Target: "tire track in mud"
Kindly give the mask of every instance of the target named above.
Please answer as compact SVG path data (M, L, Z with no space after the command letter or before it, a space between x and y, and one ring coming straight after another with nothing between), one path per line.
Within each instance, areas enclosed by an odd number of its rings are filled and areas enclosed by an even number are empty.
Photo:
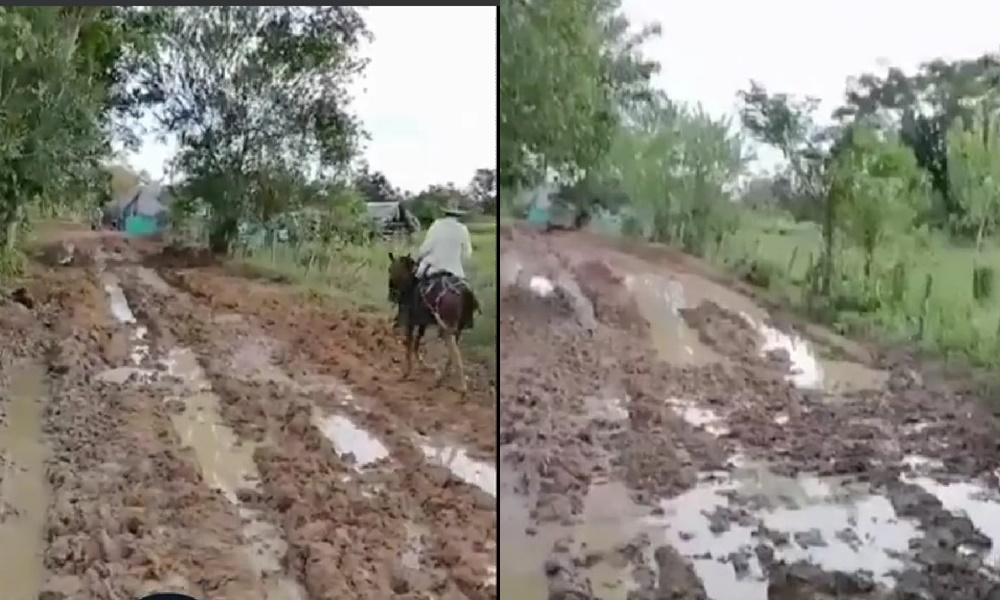
M271 364L271 356L258 356L257 377L247 375L232 359L261 337L243 318L215 319L210 311L178 293L132 281L125 286L137 310L162 335L170 335L195 348L202 357L204 370L222 401L221 414L240 436L264 442L253 455L261 476L260 493L246 498L282 527L289 545L287 561L313 599L324 598L399 596L484 599L497 597L490 569L495 562L495 498L458 480L444 468L430 464L413 436L378 401L365 402L329 378L307 373L311 367L289 365L288 375ZM367 467L363 456L347 457L319 430L318 414L341 414L375 433L389 455Z
M238 523L204 487L188 457L178 451L167 417L148 391L129 385L110 385L93 379L97 371L115 364L122 356L112 350L121 331L109 321L104 294L95 284L95 273L68 270L45 280L51 288L36 295L35 327L29 330L49 382L37 378L32 393L44 394L43 437L50 454L47 469L49 499L40 541L44 548L41 559L44 570L38 588L29 597L107 599L142 596L149 591L166 588L217 598L260 597L252 575L233 562L230 549L239 546ZM32 538L4 539L4 546L26 558L34 546ZM15 582L5 581L5 590L11 592Z
M448 388L433 389L433 374L415 371L413 381L401 381L403 350L387 321L321 306L306 295L289 288L282 289L232 277L212 268L179 270L165 269L159 273L168 283L220 313L238 313L253 316L264 330L274 338L286 340L295 353L324 374L331 374L351 386L357 393L378 399L382 406L423 435L444 436L466 447L478 457L493 462L496 456L496 383L490 374L470 369L470 391L466 398ZM432 342L427 344L433 353L441 349Z

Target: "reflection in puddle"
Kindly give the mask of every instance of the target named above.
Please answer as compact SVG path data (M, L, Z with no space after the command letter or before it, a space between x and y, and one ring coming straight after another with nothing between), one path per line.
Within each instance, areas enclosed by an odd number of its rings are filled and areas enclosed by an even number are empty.
M871 493L864 486L809 476L785 477L774 474L761 465L747 464L738 466L732 473L716 474L686 493L662 502L668 541L681 553L693 559L695 569L713 600L747 600L767 598L761 567L754 552L757 544L766 543L773 548L776 559L790 562L805 560L829 570L854 571L869 570L879 582L891 583L890 572L905 567L895 556L908 551L910 540L918 535L915 522L898 518L888 499ZM738 578L732 564L722 561L733 553L743 556L749 568L745 576ZM761 526L772 532L769 536L759 536Z
M180 381L183 396L172 399L181 401L185 408L181 413L171 415L171 421L182 445L193 450L204 480L211 487L218 490L237 507L238 513L244 520L244 534L250 545L242 549L248 561L261 576L261 582L266 591L266 600L301 600L306 596L296 582L284 575L282 563L287 547L276 527L262 520L257 512L239 504L238 491L242 488L255 488L259 477L253 457L254 445L243 443L222 420L218 396L211 391L211 386L194 353L184 347L171 350L163 362L168 375ZM124 323L137 323L119 286L108 276L106 287L110 295L113 315ZM149 346L143 342L147 328L137 324L132 331L133 359L138 365L149 353Z
M6 417L0 440L0 458L4 469L0 491L0 566L0 582L3 582L4 598L11 600L34 600L39 597L44 572L43 559L45 525L49 502L45 463L47 452L42 440L42 421L45 408L44 372L40 366L31 363L15 370L7 391Z
M446 467L459 479L480 489L496 499L497 495L497 472L495 467L486 463L470 458L464 449L456 446L442 446L438 447L427 445L420 445L426 458Z
M680 314L680 309L686 307L683 286L676 280L667 281L659 277L650 275L634 276L630 275L625 278L627 288L632 290L640 311L650 326L650 333L654 347L665 361L677 364L704 364L717 361L719 357L701 342L697 334L689 327Z
M555 288L552 282L547 278L540 276L532 276L529 282L529 289L537 295L543 297L547 297L553 293Z
M339 415L329 415L325 416L317 412L315 416L316 426L334 446L337 453L343 458L349 455L353 455L354 468L358 470L388 457L390 452L380 441L371 434L355 425L351 420Z
M940 500L945 509L957 514L964 514L981 533L989 537L993 544L986 559L991 567L1000 568L1000 493L976 482L964 482L940 483L929 477L913 477L903 476L902 481L917 485Z
M807 341L796 335L789 335L777 329L756 321L745 313L741 313L742 318L759 332L763 340L760 350L762 354L778 350L785 350L791 363L789 375L785 378L797 387L807 389L818 389L822 387L823 381L823 369Z

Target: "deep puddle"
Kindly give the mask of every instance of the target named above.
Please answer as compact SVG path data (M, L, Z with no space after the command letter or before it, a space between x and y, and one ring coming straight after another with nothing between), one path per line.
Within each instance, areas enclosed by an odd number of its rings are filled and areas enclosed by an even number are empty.
M11 600L37 600L44 577L43 555L47 512L49 504L49 492L46 479L47 450L42 440L42 424L46 391L44 370L38 365L31 363L12 370L14 374L7 389L6 422L0 434L0 460L3 466L3 477L0 493L0 581L3 585L3 598Z
M239 489L256 489L259 477L253 457L254 445L243 441L222 420L218 396L211 391L211 386L194 353L186 348L175 348L161 361L168 377L180 383L177 396L163 399L180 401L185 409L172 413L170 418L182 445L193 450L204 479L209 486L219 491L235 506L244 523L243 533L248 543L241 549L247 561L260 575L267 600L301 600L306 596L297 583L285 576L282 562L288 547L276 527L262 519L258 512L241 505L238 495ZM134 325L131 332L133 369L144 372L139 366L149 355L149 345L145 342L146 328L137 322L117 281L108 274L104 274L105 287L109 295L112 313L121 323ZM102 376L107 380L116 380L106 372ZM148 377L154 376L152 369L143 374Z

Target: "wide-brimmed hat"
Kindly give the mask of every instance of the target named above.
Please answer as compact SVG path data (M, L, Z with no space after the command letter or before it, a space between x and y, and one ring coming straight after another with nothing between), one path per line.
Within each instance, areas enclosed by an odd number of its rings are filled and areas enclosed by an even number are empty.
M447 216L459 217L464 216L467 212L466 210L462 209L459 203L456 199L452 199L442 209L443 214Z

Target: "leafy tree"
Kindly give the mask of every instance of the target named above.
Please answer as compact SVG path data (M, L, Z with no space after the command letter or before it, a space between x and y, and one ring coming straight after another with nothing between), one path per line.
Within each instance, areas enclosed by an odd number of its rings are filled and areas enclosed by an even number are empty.
M359 123L348 108L347 85L366 65L356 52L360 42L370 36L358 10L350 7L323 7L217 6L176 8L166 16L159 51L136 64L135 81L155 105L155 114L161 133L175 134L181 143L174 165L187 177L186 194L206 201L210 207L210 245L214 251L226 253L235 239L242 221L294 208L295 197L260 193L264 188L275 189L276 180L293 173L298 177L341 173L356 153L363 134ZM288 203L282 206L268 204L275 201Z
M472 201L486 214L495 214L497 201L497 173L495 169L483 168L477 169L469 185L470 195Z
M984 110L982 115L973 119L970 128L957 123L949 131L947 140L949 172L949 182L953 196L962 210L962 218L975 232L976 250L980 251L986 237L995 233L1000 222L1000 150L996 116Z
M26 220L32 206L46 211L67 197L83 197L100 188L104 173L101 163L109 148L111 110L117 103L113 80L106 75L117 66L117 57L127 49L135 57L143 49L138 40L148 33L140 28L128 30L126 18L130 9L111 7L0 7L0 119L4 132L0 147L0 235L8 251L16 243L18 226Z
M954 215L961 217L963 206L953 192L949 170L948 132L957 120L968 121L978 100L1000 83L1000 57L991 53L976 58L950 61L937 59L921 65L916 73L908 74L897 68L890 69L885 76L865 74L856 79L846 92L845 105L834 114L842 120L860 120L883 129L898 131L902 142L912 149L919 165L928 173L931 185L938 197L945 216ZM960 218L957 223L967 222Z
M620 120L623 105L642 101L648 92L648 80L659 66L642 57L638 50L643 41L659 33L658 27L647 27L634 34L630 32L628 20L622 14L619 0L582 0L576 3L557 0L501 0L499 7L498 35L499 43L499 185L506 188L534 181L552 171L565 174L584 172L597 164L607 148Z
M779 150L788 163L783 174L782 188L805 202L810 212L816 207L820 207L824 242L822 287L825 294L829 294L834 268L834 242L838 211L837 200L842 197L841 191L831 185L839 182L830 177L829 166L831 155L844 147L844 140L836 128L819 126L815 114L819 102L812 98L798 99L786 94L770 94L762 84L752 81L749 89L738 92L742 102L740 116L743 126L756 140Z
M840 200L844 212L837 224L865 254L864 273L866 281L870 280L877 249L890 237L911 230L918 212L924 208L927 197L924 174L919 168L913 152L894 137L883 137L870 129L858 126L852 129L850 146L836 155L831 171L834 189L843 195Z

